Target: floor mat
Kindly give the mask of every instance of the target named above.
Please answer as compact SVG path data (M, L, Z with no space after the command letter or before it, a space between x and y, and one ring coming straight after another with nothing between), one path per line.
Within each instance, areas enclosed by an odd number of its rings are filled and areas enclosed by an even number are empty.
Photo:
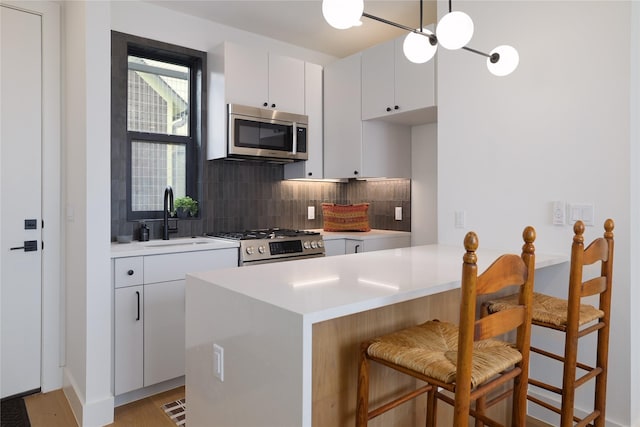
M31 427L23 397L21 398L15 398L3 400L0 405L0 420L1 427Z
M162 405L162 408L167 415L179 426L186 426L185 415L185 408L186 410L185 402L185 398Z

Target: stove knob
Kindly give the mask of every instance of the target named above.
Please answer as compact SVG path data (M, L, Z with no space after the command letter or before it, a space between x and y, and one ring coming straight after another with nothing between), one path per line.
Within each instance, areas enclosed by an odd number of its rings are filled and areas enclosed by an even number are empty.
M322 240L321 240L317 242L318 247L320 248L324 247L324 244Z
M304 244L303 245L305 249L310 249L311 247L311 243L308 241L304 241Z
M317 246L317 242L316 241L312 241L311 243L311 247L314 249L315 249L319 246Z
M250 246L246 248L246 252L248 255L252 255L254 252L254 247Z
M258 247L258 251L260 254L264 254L266 250L264 246L260 246Z

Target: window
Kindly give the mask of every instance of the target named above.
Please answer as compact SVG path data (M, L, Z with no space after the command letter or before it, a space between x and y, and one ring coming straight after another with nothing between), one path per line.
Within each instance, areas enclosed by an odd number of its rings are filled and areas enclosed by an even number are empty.
M128 220L162 218L164 190L168 184L172 187L175 198L186 196L199 200L202 165L202 144L204 84L203 80L205 53L120 33L112 32L112 146L117 147L125 154L122 158L126 158L126 199Z

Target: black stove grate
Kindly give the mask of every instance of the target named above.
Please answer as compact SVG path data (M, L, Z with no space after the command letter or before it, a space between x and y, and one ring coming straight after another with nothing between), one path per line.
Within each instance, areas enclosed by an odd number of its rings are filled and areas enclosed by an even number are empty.
M304 230L273 228L267 229L246 230L239 232L223 232L207 233L208 236L233 240L271 239L279 238L296 237L316 235L320 234L319 232Z

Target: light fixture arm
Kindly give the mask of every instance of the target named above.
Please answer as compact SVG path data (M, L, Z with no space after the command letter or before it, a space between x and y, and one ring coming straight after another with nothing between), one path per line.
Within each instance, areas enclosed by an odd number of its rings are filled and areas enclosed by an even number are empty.
M496 63L499 61L500 57L499 53L488 54L478 50L471 48L467 46L463 46L462 49L472 52L485 57L489 58L490 62L492 63Z
M362 16L385 24L392 26L411 32L422 35L429 38L431 45L436 45L438 41L437 42L437 37L433 34L427 34L423 32L413 28L382 18L363 12Z

